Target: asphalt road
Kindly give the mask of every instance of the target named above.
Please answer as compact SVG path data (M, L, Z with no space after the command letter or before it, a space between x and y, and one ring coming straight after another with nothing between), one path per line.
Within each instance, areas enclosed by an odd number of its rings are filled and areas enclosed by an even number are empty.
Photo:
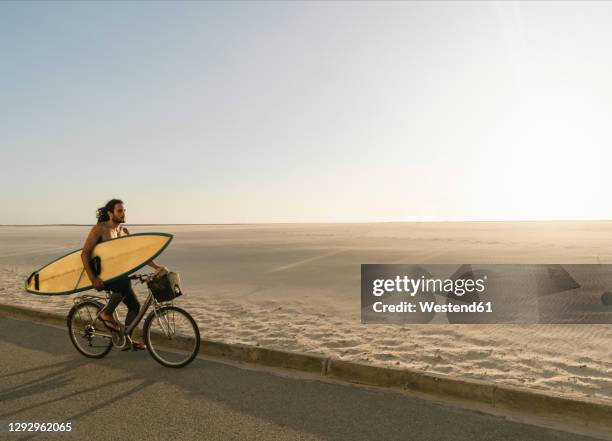
M32 435L8 433L8 422L72 422L73 432L69 434L39 435L34 439L145 440L351 440L436 440L489 440L502 441L591 440L595 439L537 427L425 400L396 392L285 375L272 371L255 370L203 358L196 359L188 368L173 370L160 366L145 352L122 352L114 350L103 360L89 360L73 349L66 330L0 317L0 439L31 439Z

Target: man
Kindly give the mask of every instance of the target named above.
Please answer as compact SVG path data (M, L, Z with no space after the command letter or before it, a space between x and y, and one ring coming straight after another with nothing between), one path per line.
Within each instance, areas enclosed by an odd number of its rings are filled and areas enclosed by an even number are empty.
M128 230L121 224L125 222L126 209L123 202L119 199L111 199L107 204L97 210L97 224L93 226L88 235L82 250L81 256L85 270L94 288L99 291L105 289L111 290L111 297L105 309L100 314L99 318L107 328L115 332L119 332L120 328L113 318L113 312L121 301L129 308L125 320L126 327L134 320L140 309L140 304L131 286L131 281L125 277L106 285L95 273L91 265L93 249L98 243L115 238L124 236L129 234ZM145 349L145 345L141 342L133 341L134 349ZM163 268L151 261L148 265L157 270ZM122 350L127 351L130 347L126 340L126 344Z

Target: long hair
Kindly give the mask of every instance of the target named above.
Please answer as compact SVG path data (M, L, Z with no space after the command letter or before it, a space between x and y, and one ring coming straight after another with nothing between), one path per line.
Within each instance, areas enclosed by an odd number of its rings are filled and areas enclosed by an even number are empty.
M118 204L123 203L123 201L119 199L111 199L104 206L97 209L96 214L98 223L106 221L110 219L108 212L114 212L115 205Z

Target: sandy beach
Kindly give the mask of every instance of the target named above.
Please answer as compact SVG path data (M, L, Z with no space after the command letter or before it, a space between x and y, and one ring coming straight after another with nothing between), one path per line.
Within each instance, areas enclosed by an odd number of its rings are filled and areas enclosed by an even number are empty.
M511 222L206 225L131 226L131 232L160 231L175 234L175 240L159 259L159 263L181 273L187 294L177 302L196 316L204 338L298 351L321 353L346 359L494 381L574 396L591 397L612 401L612 327L604 325L365 325L360 322L360 263L612 263L612 222ZM28 274L53 259L80 247L90 227L78 226L7 227L0 227L0 302L67 313L75 296L43 297L25 293L23 283ZM143 299L147 292L143 287L135 287L139 297Z

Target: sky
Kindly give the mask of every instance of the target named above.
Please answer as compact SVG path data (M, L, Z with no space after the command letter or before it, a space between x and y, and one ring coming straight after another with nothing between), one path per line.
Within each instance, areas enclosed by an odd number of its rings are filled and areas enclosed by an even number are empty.
M611 2L237 2L0 2L0 224L95 223L95 209L114 196L126 201L127 223L216 223L612 219L612 26Z

